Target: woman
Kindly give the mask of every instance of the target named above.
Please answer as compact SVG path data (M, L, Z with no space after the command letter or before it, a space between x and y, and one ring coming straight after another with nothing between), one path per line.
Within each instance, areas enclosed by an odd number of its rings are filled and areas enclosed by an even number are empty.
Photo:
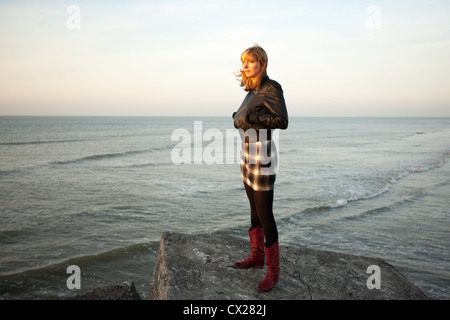
M276 176L277 160L277 153L271 139L273 129L286 129L288 125L288 116L282 89L278 83L267 76L267 71L268 58L266 52L260 47L256 45L243 52L241 56L242 68L238 76L241 80L241 87L248 92L238 111L233 114L235 128L239 129L242 138L241 161L241 174L250 204L251 214L251 226L248 232L251 246L251 254L246 260L234 263L237 268L263 268L266 257L268 269L266 276L256 289L260 291L270 291L278 281L279 275L279 263L278 232L273 213L274 184Z

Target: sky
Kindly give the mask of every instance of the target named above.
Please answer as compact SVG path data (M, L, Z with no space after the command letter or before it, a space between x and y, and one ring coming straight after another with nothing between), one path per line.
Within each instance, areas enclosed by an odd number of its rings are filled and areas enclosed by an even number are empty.
M78 115L109 116L230 116L240 105L246 93L240 86L234 74L240 70L240 55L247 48L257 44L265 49L269 57L268 75L282 85L289 114L295 117L334 117L338 116L371 117L450 117L450 1L424 0L355 1L349 0L284 1L253 0L141 1L99 1L70 0L46 1L0 0L0 115Z

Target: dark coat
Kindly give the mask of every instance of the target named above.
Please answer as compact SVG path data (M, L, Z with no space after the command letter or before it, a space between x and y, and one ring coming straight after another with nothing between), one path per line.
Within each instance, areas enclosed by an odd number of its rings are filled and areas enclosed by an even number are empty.
M245 131L251 128L256 130L261 129L286 129L288 125L288 115L284 98L283 91L280 84L266 76L263 78L260 90L255 90L249 91L237 112L233 113L234 124L235 128L244 130Z

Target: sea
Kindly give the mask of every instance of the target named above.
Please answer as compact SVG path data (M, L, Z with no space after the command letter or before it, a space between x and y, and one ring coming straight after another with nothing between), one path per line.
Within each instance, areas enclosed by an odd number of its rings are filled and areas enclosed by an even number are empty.
M207 235L225 239L230 237L248 239L250 212L240 173L237 141L231 117L55 117L1 116L0 121L0 300L45 300L70 298L99 287L132 282L143 300L148 296L161 234L166 231ZM281 245L317 249L378 258L390 263L433 300L450 299L450 118L292 118L287 130L277 131L279 163L275 188L274 211ZM72 266L79 267L78 279L74 277Z

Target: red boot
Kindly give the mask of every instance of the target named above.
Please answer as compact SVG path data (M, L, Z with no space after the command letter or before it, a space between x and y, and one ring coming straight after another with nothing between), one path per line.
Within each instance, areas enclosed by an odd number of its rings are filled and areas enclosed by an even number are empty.
M265 260L264 243L264 234L263 230L261 226L256 227L248 231L251 247L251 253L249 257L244 261L236 262L234 265L239 268L249 268L253 267L258 268L263 268Z
M279 264L279 250L278 241L269 247L265 247L265 251L266 253L268 270L266 275L264 279L257 288L258 291L270 291L276 284L278 282L280 269Z

